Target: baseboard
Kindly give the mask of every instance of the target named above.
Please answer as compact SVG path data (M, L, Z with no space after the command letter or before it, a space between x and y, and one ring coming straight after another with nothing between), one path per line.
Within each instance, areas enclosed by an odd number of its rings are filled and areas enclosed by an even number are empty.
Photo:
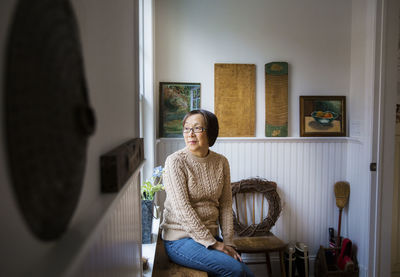
M248 254L242 253L242 258L245 263L265 263L265 255L263 254ZM274 276L279 276L280 268L280 263L278 254L273 253L272 252L270 256L273 275ZM314 276L314 264L316 256L314 254L313 256L309 256L309 276Z
M368 268L364 266L359 264L359 276L362 277L367 277L368 275Z
M265 263L265 255L263 254L247 254L243 253L242 256L244 262L247 263L257 263L262 264L260 263ZM278 254L272 253L270 256L272 269L273 271L273 276L279 276L280 263ZM310 276L314 276L314 265L316 257L317 256L313 255L309 257L309 274ZM363 265L359 264L359 276L362 277L367 277L368 275L368 268ZM400 277L400 271L395 270L397 271L392 272L392 273L391 277Z

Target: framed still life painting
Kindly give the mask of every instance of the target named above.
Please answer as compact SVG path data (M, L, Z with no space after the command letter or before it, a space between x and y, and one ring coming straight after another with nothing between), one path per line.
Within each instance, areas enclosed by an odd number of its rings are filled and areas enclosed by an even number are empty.
M346 136L346 113L345 96L300 96L300 136L304 137L315 136L325 136L329 137L334 136Z
M200 95L201 87L200 83L188 83L166 82L160 82L160 137L174 138L175 137L182 137L182 120L186 113L192 110L199 109L200 107Z

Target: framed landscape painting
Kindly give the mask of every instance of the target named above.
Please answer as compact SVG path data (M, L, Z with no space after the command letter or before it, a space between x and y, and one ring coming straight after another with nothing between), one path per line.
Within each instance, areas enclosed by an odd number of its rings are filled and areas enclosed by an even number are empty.
M200 107L200 95L201 87L200 83L188 83L166 82L160 82L160 137L165 137L169 138L182 137L182 120L186 113L192 110L199 109Z
M345 96L300 96L300 136L304 137L315 136L346 136L346 113Z

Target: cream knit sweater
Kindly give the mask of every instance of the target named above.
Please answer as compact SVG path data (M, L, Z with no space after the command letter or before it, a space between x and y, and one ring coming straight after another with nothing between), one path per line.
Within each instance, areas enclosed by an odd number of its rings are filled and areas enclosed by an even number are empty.
M219 222L225 244L233 246L233 221L231 188L229 163L225 157L210 150L208 155L203 158L194 156L186 147L168 156L165 163L165 171L163 177L166 193L166 199L164 204L163 221L161 225L162 231L162 238L165 240L177 240L183 238L190 237L197 242L207 247L214 244L216 241L214 237L218 234L218 222Z

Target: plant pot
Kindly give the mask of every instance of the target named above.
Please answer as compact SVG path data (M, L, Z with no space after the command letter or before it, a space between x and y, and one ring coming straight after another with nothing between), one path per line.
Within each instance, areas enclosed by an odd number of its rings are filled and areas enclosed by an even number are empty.
M142 215L142 244L147 244L152 243L152 230L153 210L153 200L143 200L141 201Z

